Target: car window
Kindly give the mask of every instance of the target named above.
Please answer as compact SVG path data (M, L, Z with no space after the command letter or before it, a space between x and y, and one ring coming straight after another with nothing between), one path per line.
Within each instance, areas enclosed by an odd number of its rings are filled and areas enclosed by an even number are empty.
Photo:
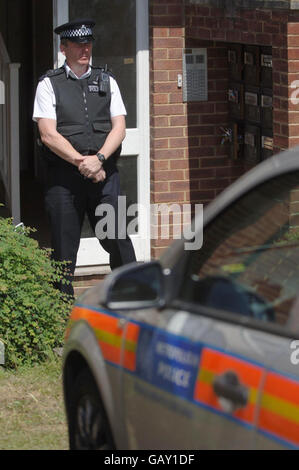
M246 315L260 320L285 324L298 291L299 267L299 171L277 177L262 184L238 200L211 222L203 232L203 246L200 250L191 252L186 275L179 296L182 300L242 315Z

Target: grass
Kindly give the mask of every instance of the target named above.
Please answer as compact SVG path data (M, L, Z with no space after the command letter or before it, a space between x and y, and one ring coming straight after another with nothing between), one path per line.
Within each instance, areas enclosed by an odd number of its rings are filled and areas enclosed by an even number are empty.
M29 368L21 368L16 371L7 371L0 366L0 450L59 450L68 449L68 440L62 393L61 370L61 359L53 358L44 364Z

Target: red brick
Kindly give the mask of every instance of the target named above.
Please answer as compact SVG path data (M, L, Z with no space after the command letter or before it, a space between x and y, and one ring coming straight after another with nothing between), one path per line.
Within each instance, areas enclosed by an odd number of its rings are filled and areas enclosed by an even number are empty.
M215 152L215 147L205 147L201 146L199 147L189 148L189 157L193 157L214 156Z
M153 148L158 149L164 149L168 148L168 139L156 139L152 142Z
M180 91L176 93L171 93L169 96L169 103L182 103L183 99L182 91Z
M272 34L258 33L256 35L256 43L260 44L261 45L272 45Z
M171 60L167 59L165 60L155 60L154 63L154 69L157 70L178 70L180 71L182 67L182 61L178 60Z
M288 126L289 135L290 137L294 137L299 136L299 125L298 125L293 124Z
M152 181L151 184L151 190L155 192L167 192L169 190L169 186L168 182L156 182Z
M154 158L159 159L179 159L184 158L184 149L155 149L154 154Z
M154 93L168 93L177 91L177 85L174 83L168 82L168 80L165 84L165 82L158 82L154 83L153 89Z
M197 6L196 9L196 15L204 17L210 16L210 8L208 7L201 6Z
M299 60L299 47L297 48L289 48L287 51L289 60L290 59Z
M225 122L227 117L227 114L213 114L209 115L201 115L201 120L202 124L217 124Z
M292 124L299 124L299 112L296 112L292 111L294 112L289 112L288 115L288 122Z
M168 36L168 28L160 28L154 27L153 30L153 37L156 38L164 38Z
M263 28L263 32L266 33L276 34L280 34L280 25L279 25L264 23Z
M168 57L168 51L165 47L165 49L154 49L152 53L152 56L154 61L163 59L167 59Z
M176 27L174 28L170 27L169 30L169 37L176 37L180 38L184 36L184 28Z
M172 116L168 119L170 119L170 125L173 126L186 126L187 124L187 116Z
M207 114L211 114L214 113L215 109L215 105L214 103L206 102L199 102L197 103L189 103L188 106L188 114L192 114L190 113L197 114L197 115L203 113Z
M180 138L170 138L169 141L169 148L187 148L188 146L188 138L184 137Z
M275 136L274 134L274 144L281 149L284 149L288 148L288 144L289 140L288 137L280 136ZM298 138L298 142L299 144L299 140Z
M201 161L201 168L208 167L227 166L228 162L228 159L226 158L211 157L209 158L202 158Z
M220 136L204 136L200 138L201 142L201 145L204 146L210 146L219 145L221 142L222 137Z
M182 69L179 70L175 70L175 71L170 70L169 73L169 81L174 82L177 87L177 77L178 73L182 73Z
M181 21L183 17L183 6L179 5L168 5L167 10L168 15L179 16L181 17Z
M294 73L299 72L299 60L290 60L288 64L289 70L289 72Z
M168 59L182 59L182 49L178 48L179 49L170 48L172 49L168 49Z
M215 198L215 194L213 190L204 190L200 191L200 190L198 191L191 191L190 194L191 201L201 202L202 201L209 201Z
M291 137L288 141L289 146L281 147L279 144L279 148L282 149L291 148L295 146L298 146L299 144L299 137ZM273 141L276 142L276 139Z
M288 122L288 112L286 111L276 111L275 114L275 122L284 123Z
M160 15L162 16L153 16L151 19L151 24L156 26L179 27L182 25L182 16L180 15L168 15L164 16Z
M163 128L159 128L153 129L153 135L155 138L170 137L183 137L184 133L184 128L180 127L167 127Z
M175 38L154 38L153 42L153 46L154 50L156 48L162 49L160 48L182 48L183 46L183 39L174 37Z
M185 196L183 192L168 192L166 193L156 193L155 196L155 202L159 203L160 202L172 202L183 201L185 200Z
M153 71L151 77L152 82L164 82L168 81L169 77L168 72L166 71Z
M168 104L169 102L169 98L168 94L154 94L153 97L153 103L156 104Z
M299 45L299 35L295 35L297 36L288 36L287 40L288 46L289 47L298 47Z
M217 18L210 17L206 17L204 18L205 22L205 26L208 28L213 29L218 29L219 27L219 19Z
M224 189L229 184L229 180L224 178L225 179L211 179L201 180L200 183L200 189Z
M287 36L282 34L272 35L272 46L275 47L286 47L287 43Z
M189 181L179 181L175 182L170 182L170 191L185 191L189 190Z
M183 180L184 178L184 171L182 170L171 170L167 171L157 171L155 175L155 180L158 181L170 181Z
M167 15L168 11L167 10L167 5L163 5L159 4L155 5L156 4L151 3L150 8L150 14L155 16L156 15L158 16L163 15Z
M227 31L226 35L226 39L227 41L236 42L240 42L241 40L241 31Z
M170 104L168 105L158 105L154 106L153 111L155 115L182 115L184 112L184 105Z
M287 26L287 33L290 35L299 35L299 23L288 23Z
M165 160L153 160L152 163L152 169L155 170L168 170L169 168L169 161Z
M152 126L156 128L160 127L164 127L168 126L168 118L166 117L160 117L152 116L151 119L152 123L151 121Z
M185 160L171 160L170 163L170 169L187 169L189 168L189 164L187 159L183 159Z
M212 30L211 35L211 39L218 40L225 40L226 35L225 30L221 29L215 29L217 30Z
M215 176L215 169L213 168L201 168L197 170L193 169L190 172L190 174L193 180L195 179L206 178L211 178Z

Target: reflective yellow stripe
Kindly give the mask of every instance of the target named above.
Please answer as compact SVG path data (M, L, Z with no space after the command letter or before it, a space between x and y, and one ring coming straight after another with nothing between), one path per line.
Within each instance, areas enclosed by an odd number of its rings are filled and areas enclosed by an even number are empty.
M271 412L281 416L287 419L296 423L299 423L299 410L298 406L286 401L269 394L264 393L262 399L261 406L267 410Z
M94 331L97 339L112 346L118 347L119 348L121 347L122 337L118 336L108 332L98 329L94 328Z

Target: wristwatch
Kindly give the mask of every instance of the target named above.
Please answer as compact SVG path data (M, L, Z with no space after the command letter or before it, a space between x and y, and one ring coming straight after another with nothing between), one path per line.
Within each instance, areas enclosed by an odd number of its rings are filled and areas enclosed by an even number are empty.
M101 153L99 152L98 151L96 155L98 159L102 164L104 164L106 160L105 156Z

